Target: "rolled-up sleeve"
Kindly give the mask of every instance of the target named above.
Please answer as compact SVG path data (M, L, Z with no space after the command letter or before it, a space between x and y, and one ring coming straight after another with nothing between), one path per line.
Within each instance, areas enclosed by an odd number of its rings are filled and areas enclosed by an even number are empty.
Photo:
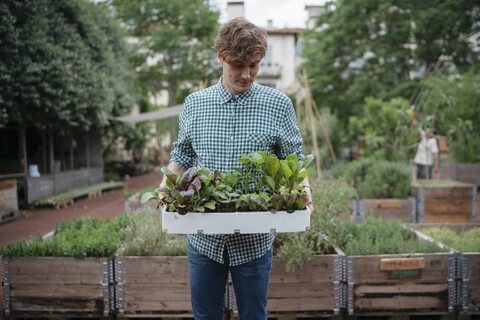
M171 153L171 157L170 162L174 162L178 164L185 170L193 166L194 166L196 155L192 145L190 134L189 125L190 120L189 113L189 105L187 99L184 104L181 112L179 118L179 128L178 139L173 144L174 149Z
M289 98L285 106L284 111L285 111L283 116L281 119L279 128L280 138L278 143L279 147L279 152L278 156L283 159L292 154L296 154L298 156L299 160L303 160L304 157L302 149L303 141L297 123L296 115L293 106L292 102Z

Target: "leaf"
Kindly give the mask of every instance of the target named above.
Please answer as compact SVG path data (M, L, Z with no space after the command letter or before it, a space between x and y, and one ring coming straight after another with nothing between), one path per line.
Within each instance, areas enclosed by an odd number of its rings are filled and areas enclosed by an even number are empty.
M266 182L270 188L271 190L275 190L275 182L271 176L265 176L264 178Z
M171 171L171 170L166 167L162 167L161 170L164 174L172 183L174 185L176 184L178 176Z
M182 202L184 202L185 199L183 197L180 193L181 192L175 191L173 194L174 198L179 201Z
M212 200L204 204L204 207L208 208L212 210L215 210L216 208L215 201Z
M197 176L190 185L189 188L189 189L191 188L196 191L200 190L202 186L202 183L198 176Z
M197 173L197 169L196 167L192 167L183 173L182 178L182 184L185 188L186 186L186 184L191 182L196 174Z
M152 192L146 192L142 194L140 203L144 204L148 201L152 199L158 199L158 193Z
M175 186L173 182L169 179L168 180L167 178L166 183L167 188L171 190L175 188Z
M305 157L303 160L303 168L305 168L309 166L314 159L316 157L312 154L310 154L306 156Z
M287 180L292 176L292 172L293 173L288 164L285 160L280 160L280 162L283 168L284 172L284 174Z

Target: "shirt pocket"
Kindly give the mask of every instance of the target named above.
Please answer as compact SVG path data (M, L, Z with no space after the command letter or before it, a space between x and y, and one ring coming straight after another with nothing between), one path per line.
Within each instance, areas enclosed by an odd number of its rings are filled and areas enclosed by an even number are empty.
M260 152L266 150L270 153L273 151L276 141L276 137L270 134L253 132L248 135L248 145L250 150L246 150L247 153L252 152Z

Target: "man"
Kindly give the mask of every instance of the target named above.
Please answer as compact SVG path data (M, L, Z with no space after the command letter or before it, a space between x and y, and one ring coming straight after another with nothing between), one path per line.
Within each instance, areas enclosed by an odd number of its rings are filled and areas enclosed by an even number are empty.
M223 66L223 75L217 84L188 96L185 100L181 114L178 139L175 143L168 168L178 175L194 165L224 172L232 172L231 168L240 165L236 160L244 154L266 150L282 159L294 153L303 159L301 138L291 100L284 93L253 83L267 49L267 37L266 32L242 18L237 18L230 21L220 29L215 42L219 64ZM258 234L207 235L201 234L189 235L188 251L192 306L195 319L223 319L224 311L224 293L229 270L232 277L240 319L266 319L267 290L272 262L272 245L274 238L274 233ZM310 209L313 213L311 190L306 187ZM160 188L167 184L164 176ZM303 184L309 186L307 178Z
M439 163L438 153L439 153L437 142L433 135L433 134L428 126L424 131L420 126L419 131L421 139L418 145L417 152L413 162L416 164L417 174L417 179L432 179L432 165L434 166L433 170L436 175L438 173ZM413 126L417 126L417 121L414 115L412 114L412 122Z

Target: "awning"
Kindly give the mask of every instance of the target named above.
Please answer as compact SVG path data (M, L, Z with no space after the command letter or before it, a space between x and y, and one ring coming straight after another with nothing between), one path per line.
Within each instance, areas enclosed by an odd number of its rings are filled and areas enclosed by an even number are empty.
M150 121L174 117L180 114L183 105L178 105L159 110L142 113L135 115L122 116L113 118L113 120L124 122L134 123Z

